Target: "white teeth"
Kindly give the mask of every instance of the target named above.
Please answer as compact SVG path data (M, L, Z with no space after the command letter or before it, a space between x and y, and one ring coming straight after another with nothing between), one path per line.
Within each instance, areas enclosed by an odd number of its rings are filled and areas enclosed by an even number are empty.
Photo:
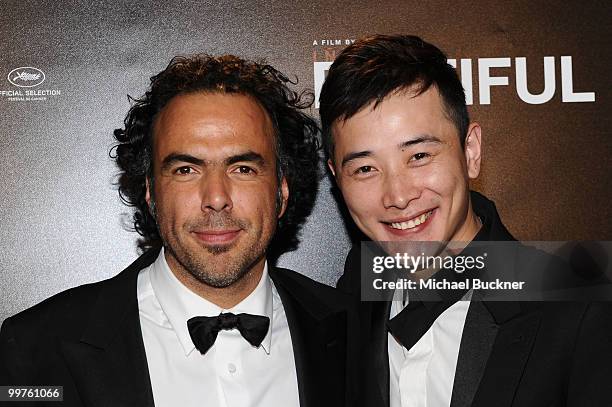
M391 228L402 230L411 229L425 222L432 213L434 211L430 211L419 216L409 220L405 222L399 222L391 223Z

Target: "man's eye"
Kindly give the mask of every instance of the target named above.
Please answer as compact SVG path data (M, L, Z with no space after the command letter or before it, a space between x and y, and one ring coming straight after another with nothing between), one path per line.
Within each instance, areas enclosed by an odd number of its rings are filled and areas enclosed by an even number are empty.
M182 166L184 167L180 167L175 170L175 173L181 175L186 175L194 173L192 168L187 166Z
M371 166L362 166L358 168L357 168L355 172L355 174L362 174L369 173L373 171L373 167Z
M236 171L241 174L253 174L255 173L254 169L248 166L241 166L237 167Z
M430 154L429 153L421 152L420 153L414 154L412 158L411 157L411 161L417 161L421 160L430 156Z

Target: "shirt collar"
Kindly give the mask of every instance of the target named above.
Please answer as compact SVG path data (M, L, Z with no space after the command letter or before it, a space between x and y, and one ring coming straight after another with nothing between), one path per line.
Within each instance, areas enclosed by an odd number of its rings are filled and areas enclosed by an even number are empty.
M270 319L270 325L261 346L266 353L270 354L273 317L273 293L272 284L268 274L267 260L260 281L254 290L242 301L230 309L224 309L196 294L181 283L170 269L166 261L163 248L152 266L150 276L152 288L159 303L183 348L186 356L190 354L195 348L189 333L187 322L193 316L216 316L223 312L231 312L235 314L244 313L266 316Z

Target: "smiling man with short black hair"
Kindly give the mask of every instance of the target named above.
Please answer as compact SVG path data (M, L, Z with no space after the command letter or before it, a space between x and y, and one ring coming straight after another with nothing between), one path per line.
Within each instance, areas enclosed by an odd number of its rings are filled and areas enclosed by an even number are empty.
M483 132L477 123L470 122L462 86L456 72L439 49L417 37L404 35L378 35L356 41L341 52L330 68L320 96L320 112L329 168L341 192L351 217L360 230L383 249L406 242L468 243L475 241L510 241L515 240L503 224L492 201L469 189L469 182L480 174ZM362 299L362 260L360 245L350 251L338 287L351 294L358 303L361 318L362 352L364 358L362 395L363 405L393 407L593 405L612 405L612 396L607 387L612 378L612 313L608 304L587 303L499 302L474 301L471 290L451 299L431 301L409 300L372 302Z

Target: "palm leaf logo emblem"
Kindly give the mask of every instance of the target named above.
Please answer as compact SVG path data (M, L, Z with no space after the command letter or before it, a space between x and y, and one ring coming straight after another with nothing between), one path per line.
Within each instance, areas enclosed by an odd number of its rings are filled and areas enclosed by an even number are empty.
M23 81L31 81L38 80L41 76L41 74L35 73L37 74L31 73L24 71L20 72L18 72L16 76L13 78L13 82L19 79Z
M13 69L8 75L7 80L13 85L19 87L26 87L26 88L38 86L45 81L46 77L45 73L41 70L37 68L33 67L21 67Z

